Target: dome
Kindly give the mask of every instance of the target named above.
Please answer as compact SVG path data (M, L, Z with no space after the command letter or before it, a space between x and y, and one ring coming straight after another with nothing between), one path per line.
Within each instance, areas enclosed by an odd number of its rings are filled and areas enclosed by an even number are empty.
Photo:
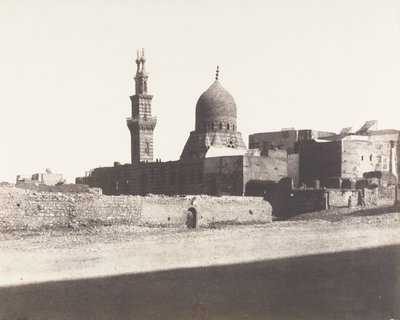
M237 109L235 101L231 94L216 80L200 97L197 102L196 107L196 128L198 128L205 122L213 122L228 121L235 125L236 119Z

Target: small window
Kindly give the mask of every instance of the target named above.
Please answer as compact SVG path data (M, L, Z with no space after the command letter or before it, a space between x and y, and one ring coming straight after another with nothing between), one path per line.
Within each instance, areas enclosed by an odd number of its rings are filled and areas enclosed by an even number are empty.
M146 154L150 154L149 143L150 142L145 142L145 146L144 153Z
M219 129L222 129L223 126L222 123L219 123Z
M361 156L361 161L365 160L364 159L364 156Z
M235 148L235 146L233 140L229 140L227 147L231 148Z
M373 157L372 156L372 153L369 158L370 158L370 160L371 162Z
M227 126L227 130L230 130L230 124L228 122Z
M382 171L389 171L389 158L387 157L382 156Z

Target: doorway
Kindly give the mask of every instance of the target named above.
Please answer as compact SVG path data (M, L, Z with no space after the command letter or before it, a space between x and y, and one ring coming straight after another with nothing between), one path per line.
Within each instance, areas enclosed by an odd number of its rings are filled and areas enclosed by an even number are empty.
M197 227L197 212L195 208L192 207L188 209L187 214L186 222L187 228L192 229L193 229Z

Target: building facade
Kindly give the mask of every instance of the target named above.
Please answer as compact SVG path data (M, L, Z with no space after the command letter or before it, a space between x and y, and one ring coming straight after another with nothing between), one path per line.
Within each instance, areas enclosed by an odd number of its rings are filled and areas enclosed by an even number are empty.
M331 178L352 179L362 179L367 173L374 172L383 172L391 175L397 178L399 170L400 142L399 130L373 130L360 134L350 134L343 136L338 135L329 139L312 140L300 142L298 146L299 162L299 182L310 186L314 180L320 180L322 186L328 185Z
M16 179L16 183L17 185L22 183L35 184L41 184L51 186L55 186L55 185L64 183L65 181L62 174L54 173L50 170L52 169L47 168L44 173L37 173L30 175L17 175Z
M316 181L320 181L320 186L329 186L329 181L333 179L361 179L367 174L373 172L381 172L397 177L400 170L400 136L398 130L377 130L377 121L367 121L359 130L355 131L351 128L343 128L339 134L331 132L312 130L308 129L298 130L291 128L273 132L254 133L249 136L249 148L260 148L261 155L268 153L270 149L286 150L288 155L287 161L288 165L287 169L289 177L293 179L294 186L314 186Z
M306 186L316 186L316 180L319 186L327 186L330 179L360 179L370 172L382 172L397 178L400 168L400 135L398 130L377 130L377 121L368 121L360 130L353 132L351 128L345 128L338 134L326 131L285 129L277 132L256 133L249 136L249 149L247 149L237 125L237 107L234 98L220 83L218 66L215 80L211 85L198 99L195 109L195 128L190 133L179 160L163 162L154 159L153 133L157 123L156 117L152 115L152 96L148 92L148 83L149 75L145 67L146 59L142 50L136 58L135 94L131 96L131 117L126 118L131 137L131 163L122 165L116 162L113 167L93 168L86 177L77 178L75 182L102 188L105 194L127 194L138 195L155 194L178 195L184 194L235 195L245 195L247 187L265 182L277 182L283 178L290 177L295 187Z
M259 150L247 149L237 126L237 108L235 100L219 81L219 73L218 66L215 80L212 84L198 99L195 110L195 128L190 134L181 154L180 160L163 162L154 160L153 133L157 122L151 111L152 95L148 94L148 74L145 68L146 59L143 50L136 59L137 69L135 77L135 95L131 96L131 117L126 120L131 136L131 163L122 165L116 162L113 167L106 167L93 169L84 177L76 178L76 183L87 184L91 187L99 187L103 189L103 193L111 195L126 194L138 195L155 194L178 195L188 194L231 195L244 195L247 184L254 180L261 180L278 181L287 175L287 155L286 150L273 150L261 156Z

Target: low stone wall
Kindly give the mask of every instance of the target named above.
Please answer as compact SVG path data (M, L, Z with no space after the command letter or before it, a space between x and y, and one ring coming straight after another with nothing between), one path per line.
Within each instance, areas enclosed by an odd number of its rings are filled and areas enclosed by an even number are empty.
M90 192L89 187L88 185L80 184L66 184L51 186L43 184L31 183L22 182L18 182L15 186L22 189L27 189L35 191L48 192L54 192L71 193L75 193ZM98 188L98 189L101 194L101 189Z
M329 207L354 207L362 205L360 202L360 195L363 194L364 196L364 203L366 206L383 205L392 205L396 200L396 186L382 187L370 189L366 188L362 190L355 190L333 189L329 189Z
M380 186L378 190L379 190L379 200L382 201L389 201L397 200L396 197L398 191L396 186L392 185L387 187Z
M141 199L141 211L139 224L151 226L177 226L186 227L187 210L190 208L190 199L183 197L175 196L177 197L159 196L150 196L142 197L138 196L137 198Z
M221 197L201 196L199 197L194 197L191 202L194 209L196 209L198 226L212 226L219 223L232 224L246 224L258 222L259 223L272 222L272 208L268 202L264 201L262 197L239 197L227 196Z
M381 187L371 189L367 188L361 189L288 189L276 188L266 193L266 199L272 204L273 210L273 215L281 219L286 219L299 214L304 213L324 210L330 208L365 206L388 205L395 204L397 191L395 186Z
M270 222L272 218L272 210L270 205L260 197L226 197L196 196L181 197L153 196L142 197L138 196L107 196L98 194L97 190L90 192L75 193L45 192L22 189L11 186L0 186L0 229L33 229L57 227L74 227L96 225L127 224L134 225L186 227L189 209L196 214L197 226L208 227L218 223L263 223Z
M329 189L328 193L329 195L329 207L347 207L350 205L351 207L359 205L358 204L358 190L333 189Z

